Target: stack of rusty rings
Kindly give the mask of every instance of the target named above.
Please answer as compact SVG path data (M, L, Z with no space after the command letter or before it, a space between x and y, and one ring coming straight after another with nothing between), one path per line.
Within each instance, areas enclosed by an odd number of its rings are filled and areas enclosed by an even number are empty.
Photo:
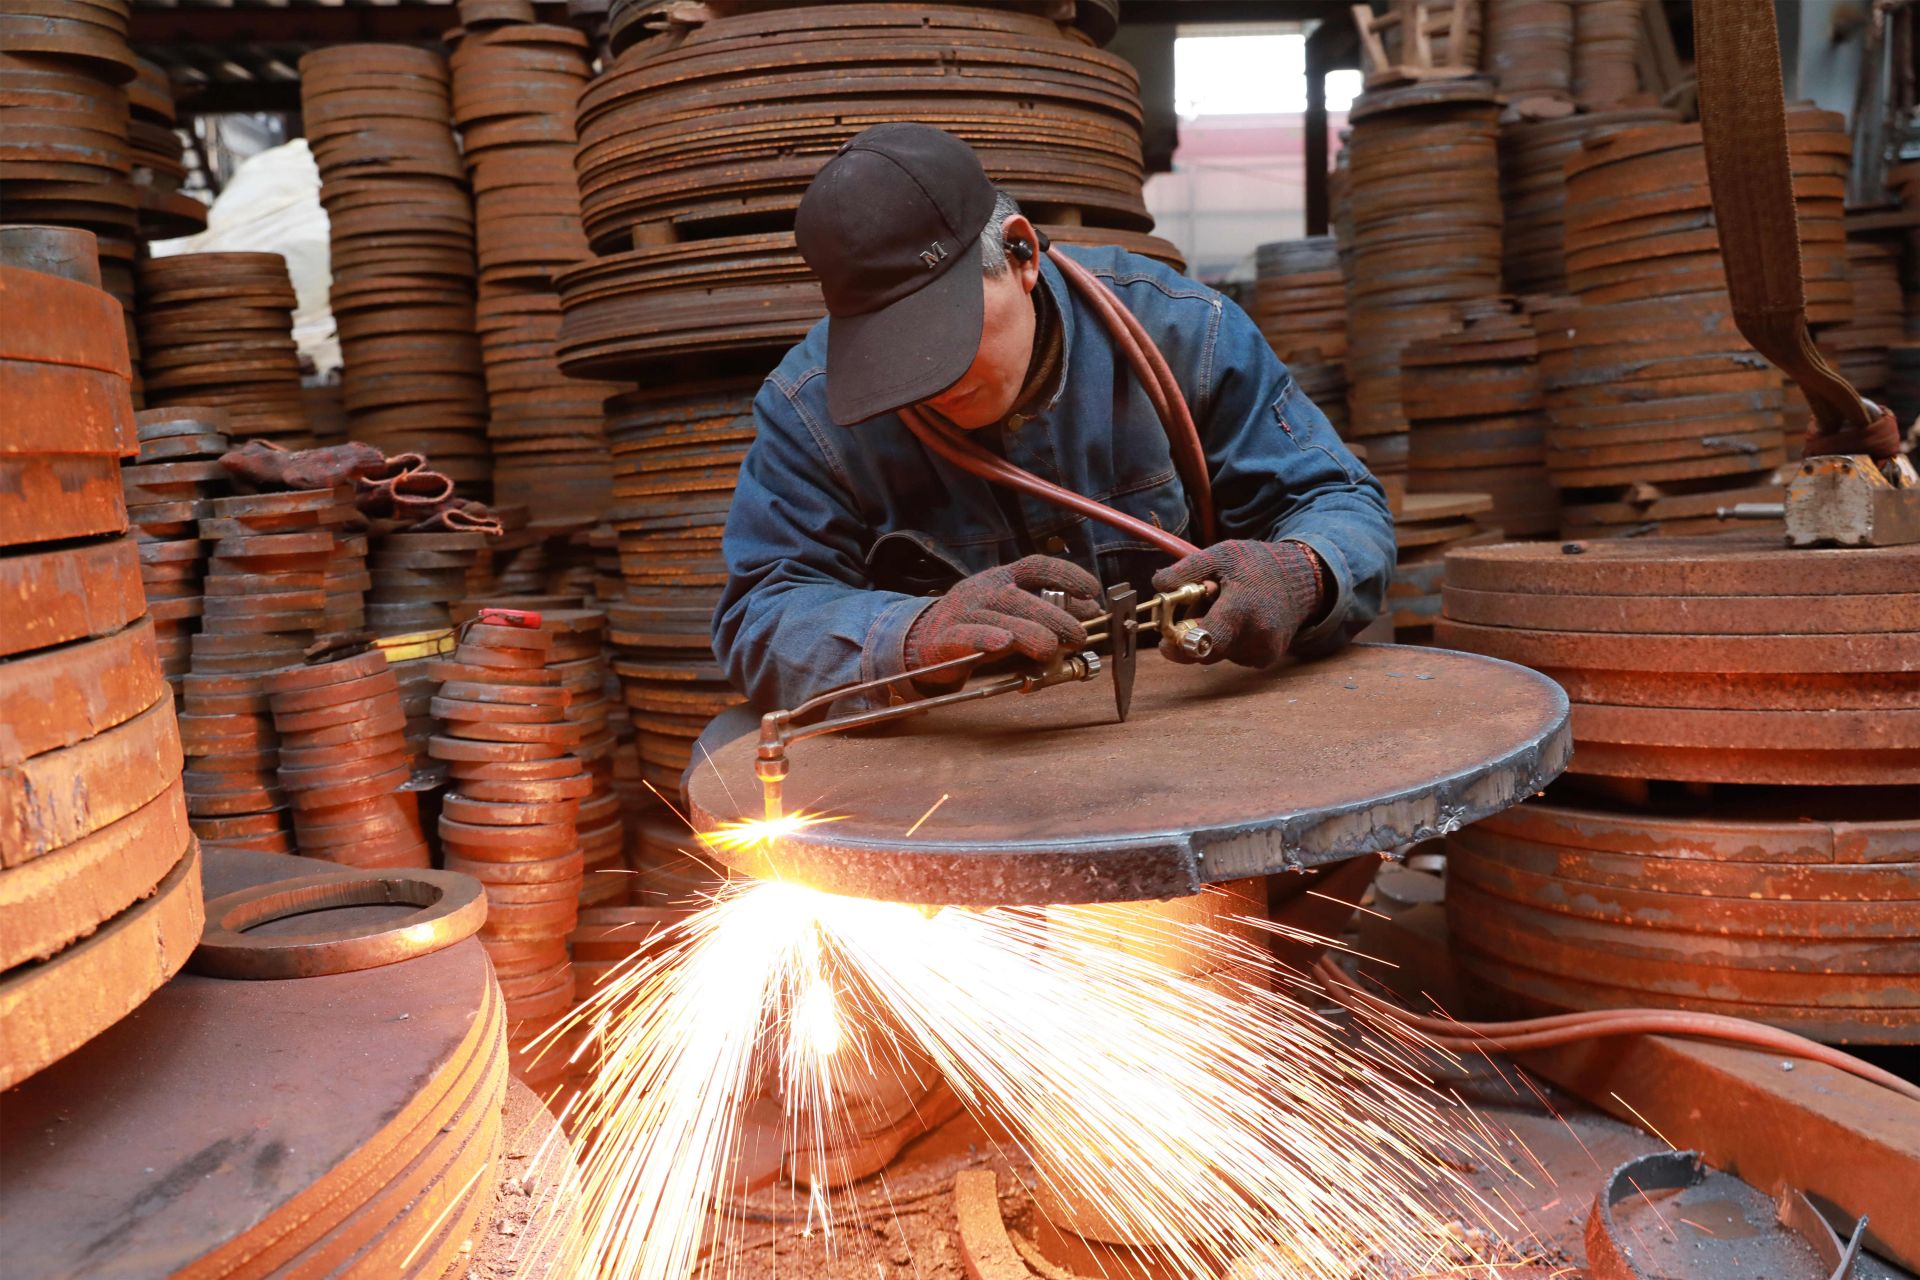
M1500 180L1504 219L1502 276L1506 290L1514 295L1567 292L1564 236L1566 189L1565 163L1590 139L1598 139L1629 129L1677 122L1678 114L1665 108L1641 107L1542 121L1503 121L1499 135Z
M1758 1019L1823 1041L1912 1044L1920 1030L1920 1003L1913 979L1920 963L1920 808L1913 797L1793 792L1741 795L1736 818L1705 811L1661 816L1574 801L1572 805L1529 801L1448 837L1447 913L1461 974L1498 1015L1595 1008L1666 1007Z
M1508 102L1504 118L1531 120L1563 117L1573 113L1572 72L1575 0L1488 0L1485 13L1486 45L1482 64Z
M581 739L572 749L593 781L590 791L582 798L575 819L583 860L582 907L625 900L630 886L625 863L625 829L613 774L615 738L611 721L612 701L607 692L612 673L605 654L606 614L594 609L549 609L542 612L542 628L554 638L546 669L560 675L560 686L570 694L564 709L564 719L581 727Z
M1496 100L1487 82L1470 78L1366 93L1353 105L1347 195L1352 227L1348 297L1350 431L1367 449L1369 465L1396 496L1404 491L1408 454L1408 424L1399 395L1401 351L1408 343L1452 328L1457 306L1499 294L1501 213L1498 195Z
M480 566L489 546L487 535L477 532L396 531L380 536L373 542L368 561L370 588L365 602L368 626L383 635L396 635L447 627L451 623L450 602L486 593L485 570Z
M443 729L430 740L430 755L446 764L450 779L438 826L445 868L471 874L487 888L489 912L480 936L493 962L507 1002L508 1038L516 1072L533 1084L556 1079L564 1071L566 1052L549 1045L543 1055L529 1045L573 1006L573 978L565 939L576 923L585 862L576 821L583 801L593 790L593 779L573 752L585 736L584 726L565 717L573 697L561 673L546 666L555 638L545 631L472 622L463 626L454 655L431 664L440 686L431 706Z
M1697 123L1649 127L1613 133L1570 156L1566 166L1566 264L1570 291L1587 304L1648 301L1702 294L1725 295L1725 276L1713 214L1701 128ZM1844 198L1851 146L1843 116L1802 105L1786 112L1809 324L1816 326L1843 323L1851 317L1852 293L1846 268Z
M1501 542L1508 534L1496 524L1495 502L1488 494L1465 492L1421 492L1408 494L1394 522L1397 556L1388 592L1397 642L1425 643L1430 639L1431 629L1441 612L1445 555L1454 548Z
M366 593L370 589L368 520L355 503L355 486L343 484L335 487L335 501L321 517L321 522L333 535L333 546L327 562L322 585L325 597L324 614L320 630L324 635L359 631L366 626Z
M1126 61L1067 36L1045 19L975 8L850 4L771 11L709 21L685 38L642 41L625 49L579 100L580 192L586 235L598 253L616 252L635 244L635 231L655 224L706 236L754 225L785 228L815 172L847 139L873 123L910 119L946 129L973 145L989 173L1035 215L1060 207L1080 210L1086 223L1145 231L1152 223L1143 202L1138 75Z
M317 50L300 59L304 123L322 179L321 197L331 222L332 306L342 346L344 400L354 436L388 453L421 452L468 493L484 498L489 471L485 433L488 409L474 310L475 271L473 214L452 122L448 69L438 54L412 47L358 43Z
M136 76L137 62L127 41L131 0L24 0L0 10L0 206L8 223L57 225L88 230L97 238L97 269L104 287L120 301L132 359L135 403L140 402L139 349L133 332L135 305L134 273L139 199L132 179L127 83Z
M1625 778L1727 783L1912 786L1920 780L1920 548L1787 549L1776 534L1750 531L1714 536L1501 546L1457 551L1448 557L1444 616L1435 634L1439 644L1511 660L1552 675L1570 696L1576 752L1569 773Z
M12 314L32 320L0 326L0 400L8 407L0 451L0 598L9 616L0 630L0 911L0 1088L9 1088L118 1021L173 975L191 950L202 925L199 860L181 792L181 742L144 602L137 551L112 469L135 445L130 369L118 301L102 290L87 233L62 229L0 235L0 286ZM65 263L64 277L15 264L51 258ZM40 240L34 251L16 253L24 239Z
M757 382L681 386L669 392L634 392L607 402L615 468L613 524L617 530L624 597L607 605L612 640L619 650L614 664L637 735L642 777L667 796L676 796L696 738L710 718L742 701L714 660L710 644L711 620L727 578L720 542L738 470L754 435L752 408Z
M177 692L190 667L192 635L199 629L206 551L197 527L207 499L228 493L228 474L217 459L228 449L228 415L218 408L179 406L136 413L139 453L133 463L122 467L121 477L128 515L139 546L142 582L156 630L156 642L164 673Z
M181 255L144 261L139 265L139 324L149 405L210 405L227 410L230 435L237 440L261 438L294 450L314 445L303 411L298 350L292 335L292 316L297 300L284 258L277 253L225 252Z
M1818 344L1843 376L1863 395L1880 403L1889 378L1889 349L1905 341L1904 309L1905 305L1901 281L1901 244L1896 228L1874 229L1864 224L1856 231L1856 219L1850 215L1847 244L1848 274L1853 286L1854 315L1848 323L1834 326L1819 334Z
M1574 7L1574 34L1572 76L1572 95L1583 110L1594 112L1613 110L1640 90L1639 75L1644 6L1637 0L1578 0Z
M674 811L658 805L634 826L638 838L633 856L634 880L629 896L638 905L660 907L690 904L712 894L724 878L724 871Z
M185 786L196 833L211 846L291 853L293 845L285 823L287 799L278 779L279 746L264 685L266 674L298 663L327 616L326 570L335 548L334 532L321 521L339 502L333 488L209 499L198 531L212 546L200 632L192 638L192 669L183 682L182 738L189 761Z
M1253 313L1264 337L1297 383L1342 435L1346 428L1346 294L1337 243L1331 235L1259 245L1256 251L1256 292Z
M1492 497L1492 521L1513 537L1555 533L1559 524L1559 501L1545 466L1547 420L1532 319L1510 299L1500 298L1462 307L1459 324L1453 331L1409 344L1402 352L1401 400L1411 426L1409 489L1415 493L1482 492Z
M591 72L585 37L569 27L493 20L465 32L451 56L453 109L474 194L479 271L477 315L491 409L488 434L493 457L493 492L496 502L525 505L537 523L574 524L599 518L607 506L607 453L601 404L615 387L570 379L560 372L555 349L562 315L553 275L588 258L574 177L574 108Z
M429 867L415 793L403 789L413 771L395 679L381 650L371 649L354 656L276 671L261 681L279 740L278 779L292 809L298 854L360 868Z
M149 240L186 236L206 229L207 206L180 191L187 176L183 143L175 131L176 109L170 81L165 68L144 59L136 59L136 76L126 89L130 110L128 131L132 178L139 206L139 227L142 237Z
M668 943L670 934L693 914L692 908L619 905L584 907L567 942L574 966L576 1008L601 991L617 974L631 969L642 952L656 951ZM568 1067L568 1093L584 1089L600 1065L596 1041ZM562 1106L549 1097L549 1106L565 1123L578 1109Z

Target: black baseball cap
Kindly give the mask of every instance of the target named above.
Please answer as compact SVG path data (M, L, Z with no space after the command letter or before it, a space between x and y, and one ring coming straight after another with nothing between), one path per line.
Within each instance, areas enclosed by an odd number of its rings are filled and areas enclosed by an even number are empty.
M984 305L981 233L992 213L997 192L968 144L933 126L901 122L870 126L824 164L805 193L795 220L799 251L821 281L828 309L827 402L835 423L846 426L936 395L956 382L971 364L981 341Z

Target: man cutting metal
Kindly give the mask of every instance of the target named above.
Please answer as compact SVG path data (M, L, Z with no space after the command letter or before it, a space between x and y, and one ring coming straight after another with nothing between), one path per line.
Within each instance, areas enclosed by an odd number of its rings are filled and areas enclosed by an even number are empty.
M1164 626L1158 644L1169 659L1264 666L1337 649L1379 612L1395 551L1385 493L1297 386L1240 307L1158 262L1114 248L1053 248L962 141L932 126L899 123L870 127L823 165L797 212L798 247L821 281L829 313L773 370L753 403L757 435L743 465L724 536L729 582L713 620L713 649L756 713L796 705L842 685L867 684L852 702L877 707L937 697L965 680L975 655L1046 662L1086 645L1106 589L1169 592L1206 583L1205 644L1186 643ZM740 736L752 722L735 713L708 729L706 747Z

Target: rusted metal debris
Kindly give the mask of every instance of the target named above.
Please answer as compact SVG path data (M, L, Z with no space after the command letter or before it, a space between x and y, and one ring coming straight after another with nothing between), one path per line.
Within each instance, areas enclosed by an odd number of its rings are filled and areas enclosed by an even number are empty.
M0 1225L9 1240L9 1264L28 1273L128 1277L178 1273L235 1276L294 1270L424 1278L442 1276L459 1263L490 1207L501 1171L501 1104L507 1082L502 1003L482 950L464 942L384 968L289 981L239 982L188 974L170 982L116 1029L10 1093L0 1132L9 1154L0 1175ZM208 882L214 896L300 876L300 863L266 855L214 853L208 859ZM236 1071L245 1073L249 1088L236 1091Z
M725 854L749 872L779 871L822 888L905 901L1031 903L1142 899L1193 894L1209 883L1328 862L1396 846L1503 808L1558 775L1566 760L1565 701L1557 687L1528 672L1445 652L1359 645L1343 654L1270 673L1145 661L1129 722L1116 724L1107 689L1063 687L1029 699L1000 699L947 709L889 734L822 738L794 751L786 792L790 812L820 809L846 818L784 835L770 846ZM692 776L691 799L697 825L759 816L753 766L755 744L749 737L720 750ZM949 796L934 818L904 835L941 795Z
M1435 631L1439 643L1518 661L1554 676L1573 699L1578 773L1719 782L1895 785L1920 781L1920 713L1911 708L1920 684L1920 632L1913 624L1912 586L1920 574L1920 548L1789 549L1765 534L1470 548L1449 555L1446 610Z
M1640 1267L1634 1256L1665 1253L1645 1233L1631 1239L1614 1220L1614 1207L1637 1198L1652 1205L1650 1192L1683 1190L1700 1184L1709 1174L1697 1151L1670 1151L1641 1156L1616 1168L1595 1200L1585 1230L1588 1269L1594 1280L1649 1280L1654 1273ZM1823 1215L1796 1189L1789 1188L1781 1194L1776 1207L1779 1226L1799 1239L1820 1262L1825 1280L1846 1280L1853 1272L1853 1262L1859 1251L1866 1221L1860 1218L1852 1227L1849 1240L1843 1244ZM1750 1256L1763 1247L1761 1242L1748 1240L1741 1246ZM1710 1244L1715 1242L1710 1230L1691 1229ZM1681 1205L1670 1210L1681 1217L1686 1226ZM1671 1275L1663 1265L1658 1274ZM1754 1224L1744 1221L1750 1233Z

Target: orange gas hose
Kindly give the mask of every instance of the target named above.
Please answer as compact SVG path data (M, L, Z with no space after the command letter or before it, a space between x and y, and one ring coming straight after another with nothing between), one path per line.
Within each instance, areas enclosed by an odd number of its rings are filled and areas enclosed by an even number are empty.
M1331 957L1322 956L1311 973L1334 1000L1357 1013L1395 1023L1450 1053L1521 1051L1627 1034L1668 1034L1743 1044L1833 1067L1920 1102L1920 1087L1843 1051L1781 1029L1735 1017L1660 1009L1623 1009L1584 1011L1509 1022L1462 1022L1419 1015L1360 989L1353 978Z

